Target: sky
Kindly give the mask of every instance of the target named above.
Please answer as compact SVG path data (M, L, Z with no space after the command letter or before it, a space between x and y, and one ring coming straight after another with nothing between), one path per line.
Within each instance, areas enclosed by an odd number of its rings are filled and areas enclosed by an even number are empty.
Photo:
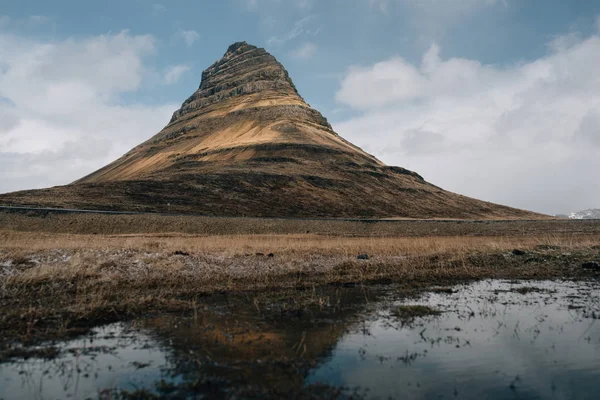
M100 2L73 0L0 0L0 193L67 184L107 164L163 129L178 106L198 88L202 71L223 55L230 44L241 40L265 48L286 67L304 99L328 118L336 132L386 163L412 169L437 186L472 197L549 214L567 213L600 206L600 0L185 0L107 0Z

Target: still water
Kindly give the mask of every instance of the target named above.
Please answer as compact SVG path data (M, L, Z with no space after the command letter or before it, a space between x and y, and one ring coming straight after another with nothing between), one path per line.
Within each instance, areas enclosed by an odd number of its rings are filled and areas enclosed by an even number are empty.
M31 356L0 364L0 399L116 398L127 395L200 398L333 397L428 399L599 399L600 393L600 282L531 282L483 281L476 283L434 290L412 298L403 297L394 287L339 288L309 292L315 305L300 311L288 306L294 299L283 299L277 303L263 304L251 297L215 298L204 301L192 315L180 316L168 315L109 325L94 329L89 335L65 343L49 343L43 347L54 347L57 353L45 358ZM441 314L407 317L397 312L405 305L427 305Z

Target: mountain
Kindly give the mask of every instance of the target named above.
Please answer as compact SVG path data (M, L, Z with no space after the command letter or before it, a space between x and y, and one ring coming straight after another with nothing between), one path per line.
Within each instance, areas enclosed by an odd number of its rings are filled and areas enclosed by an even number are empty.
M502 218L541 218L545 216L477 200L446 191L425 181L419 174L400 167L388 166L338 135L324 116L307 104L298 92L284 67L269 52L243 42L230 45L223 57L203 72L199 89L186 100L164 129L114 162L71 184L47 189L23 191L0 195L0 204L88 209L191 213L210 215L304 217Z
M572 213L569 216L570 219L600 219L600 209L589 209L578 212Z

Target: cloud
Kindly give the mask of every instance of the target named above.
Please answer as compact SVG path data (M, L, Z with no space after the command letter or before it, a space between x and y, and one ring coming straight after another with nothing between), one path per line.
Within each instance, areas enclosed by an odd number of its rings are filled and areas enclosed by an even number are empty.
M177 82L183 74L191 69L189 65L176 65L168 67L164 75L164 80L166 84L172 84Z
M312 58L316 53L319 47L315 44L310 42L306 42L290 52L290 57L295 59L299 59L304 60Z
M367 0L371 9L380 14L387 15L394 18L400 15L410 16L407 23L419 34L418 45L426 45L432 41L441 41L446 39L453 28L476 15L485 18L498 18L498 14L509 8L511 0Z
M38 25L41 24L49 23L52 19L50 17L41 15L32 15L28 17L28 21L32 24Z
M575 133L575 139L582 142L584 146L592 145L597 147L600 151L600 103L595 108L591 108L582 119L580 124Z
M309 10L313 8L314 2L313 0L296 0L294 3L295 7L302 10Z
M14 129L20 123L20 119L16 113L13 107L7 104L0 101L0 137L4 133L6 133Z
M370 7L376 9L381 12L383 13L387 13L388 11L390 0L368 0Z
M508 6L508 0L420 0L368 0L370 6L384 13L388 11L390 4L397 4L412 8L425 14L450 17L467 13L481 8L500 4L504 6Z
M117 34L58 41L33 40L18 36L0 33L0 164L0 192L69 183L115 159L159 130L166 123L177 104L164 104L149 106L121 101L122 94L135 92L141 88L145 77L153 75L145 65L145 59L155 53L154 38L146 35L132 35L125 31Z
M188 47L193 45L196 41L200 39L200 35L197 31L193 30L181 30L177 32L175 36L180 39L183 40Z
M245 0L246 5L249 10L253 10L257 9L259 3L258 0Z
M41 15L31 15L27 17L19 18L15 19L4 15L0 15L0 29L5 28L35 28L41 25L47 24L52 22L52 18L47 16Z
M548 54L538 59L509 66L486 65L471 59L440 57L440 47L434 45L423 55L420 65L414 65L397 56L369 66L351 67L342 81L336 96L337 101L361 112L361 116L335 124L337 131L366 150L382 157L383 161L416 170L433 183L454 191L483 199L548 213L559 213L600 206L600 187L597 183L597 173L600 169L600 84L596 69L600 62L600 36L584 36L554 38L555 45L548 45Z
M280 0L244 0L245 3L248 10L254 11L258 10L262 6L270 7L277 6L283 6L288 7L290 4L297 9L306 11L311 9L314 5L314 0L294 0L290 1Z
M162 4L156 3L152 5L152 15L157 16L163 14L167 11L167 8Z
M314 37L320 32L320 28L312 29L308 29L307 26L313 21L315 17L311 15L312 16L307 16L297 21L294 25L291 30L279 36L273 36L268 39L266 43L270 46L277 45L283 45L288 42L301 36L301 35L305 35Z
M500 4L508 7L508 0L458 0L460 1L452 0L397 0L403 3L415 6L429 11L442 8L446 10L448 9L463 10L472 9Z

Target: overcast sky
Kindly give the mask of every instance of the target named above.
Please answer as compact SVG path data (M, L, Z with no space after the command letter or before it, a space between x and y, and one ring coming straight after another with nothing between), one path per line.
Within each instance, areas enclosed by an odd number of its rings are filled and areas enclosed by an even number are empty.
M202 70L221 57L230 43L243 40L267 49L285 65L306 101L326 115L338 133L387 163L415 170L429 181L448 190L489 201L552 214L600 207L600 0L233 0L211 1L183 0L112 0L97 2L74 0L3 0L0 9L0 192L66 184L110 162L159 131L183 101L198 88Z

